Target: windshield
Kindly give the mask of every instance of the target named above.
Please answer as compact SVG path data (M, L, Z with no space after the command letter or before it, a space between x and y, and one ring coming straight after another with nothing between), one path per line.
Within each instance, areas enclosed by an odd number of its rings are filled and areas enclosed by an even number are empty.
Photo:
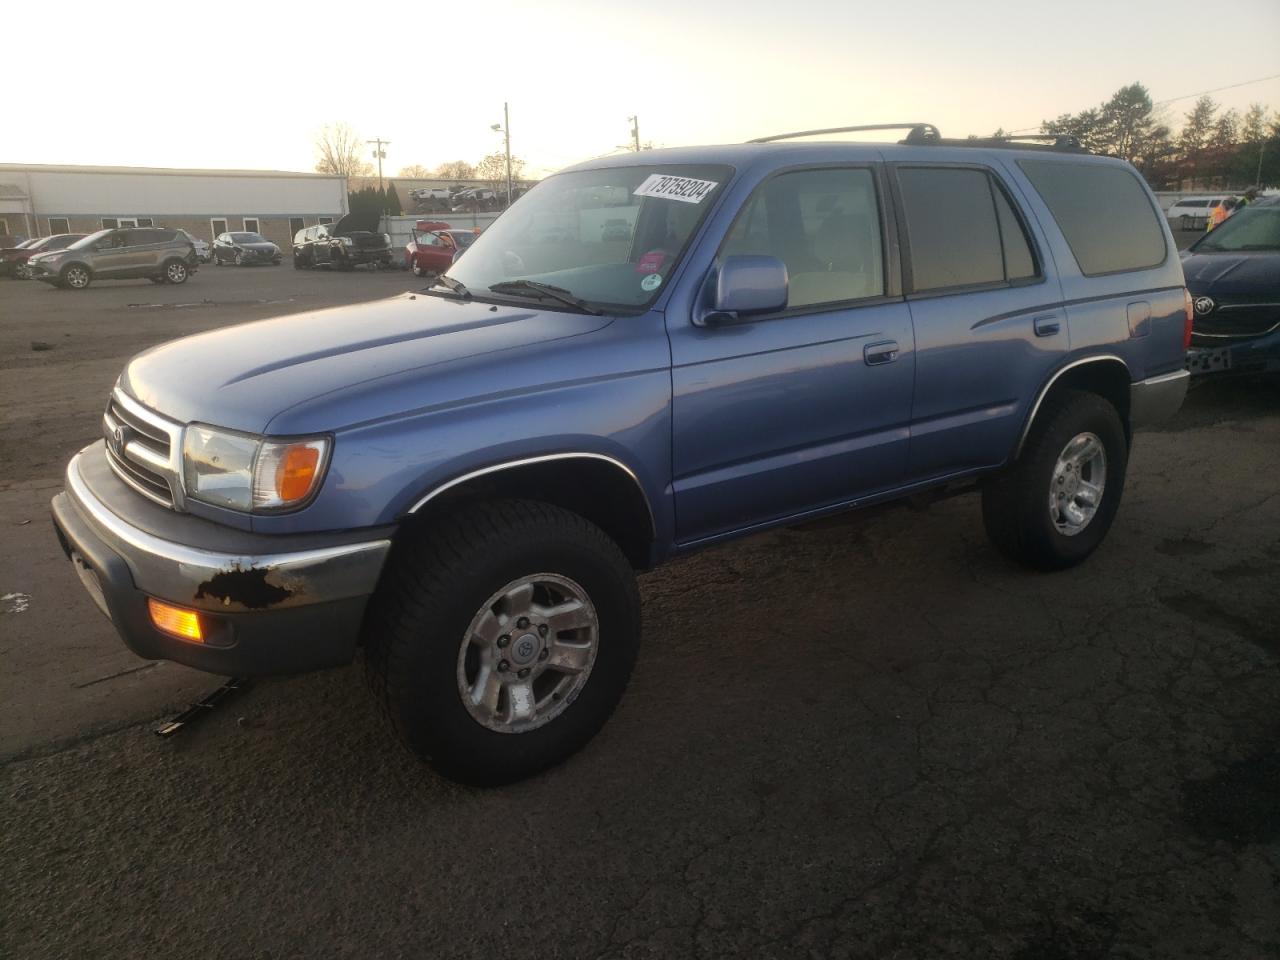
M602 168L558 174L537 185L473 241L467 255L452 265L448 275L476 296L483 298L493 285L525 280L552 285L595 307L635 311L655 299L678 262L693 233L733 173L731 167L717 165L664 165ZM498 298L536 298L554 309L554 301L531 291L515 292L506 286L495 293Z
M256 233L244 232L230 233L231 240L234 242L247 243L263 243L267 242L264 237Z
M97 231L86 236L71 245L68 249L85 249L91 247L100 239L114 232L111 228Z
M1280 206L1255 207L1249 206L1233 215L1206 235L1193 249L1195 252L1271 250L1280 250Z

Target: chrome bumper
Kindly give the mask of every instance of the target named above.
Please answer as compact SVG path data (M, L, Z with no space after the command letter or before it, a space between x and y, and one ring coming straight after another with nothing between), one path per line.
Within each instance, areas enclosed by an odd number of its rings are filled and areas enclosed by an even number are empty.
M391 541L383 539L303 551L276 553L249 552L237 553L217 552L158 538L111 512L91 491L79 472L80 453L70 461L66 473L66 492L105 546L121 557L130 569L135 587L144 593L188 606L226 612L297 606L372 594ZM245 533L245 539L259 545L264 537Z

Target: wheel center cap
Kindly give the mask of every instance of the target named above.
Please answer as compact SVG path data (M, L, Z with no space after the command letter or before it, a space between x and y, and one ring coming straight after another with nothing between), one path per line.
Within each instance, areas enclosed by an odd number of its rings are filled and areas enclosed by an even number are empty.
M525 665L535 660L540 648L539 638L532 634L524 634L514 639L510 648L510 659L519 665Z

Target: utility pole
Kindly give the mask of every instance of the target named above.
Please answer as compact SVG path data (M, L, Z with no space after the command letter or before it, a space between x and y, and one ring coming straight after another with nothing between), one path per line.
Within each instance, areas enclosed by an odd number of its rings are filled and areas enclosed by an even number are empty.
M367 144L376 144L376 148L372 155L377 159L378 163L379 192L383 191L383 180L382 161L386 156L383 146L390 145L390 141L385 141L378 139L366 141Z
M641 148L638 127L638 115L627 117L631 124L631 133L634 151L639 152Z

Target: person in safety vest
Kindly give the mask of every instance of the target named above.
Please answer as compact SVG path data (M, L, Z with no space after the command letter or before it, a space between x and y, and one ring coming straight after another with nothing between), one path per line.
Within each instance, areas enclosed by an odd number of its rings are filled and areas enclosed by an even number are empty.
M1206 232L1210 231L1227 219L1230 215L1236 203L1235 198L1231 197L1227 197L1213 210L1207 219Z

